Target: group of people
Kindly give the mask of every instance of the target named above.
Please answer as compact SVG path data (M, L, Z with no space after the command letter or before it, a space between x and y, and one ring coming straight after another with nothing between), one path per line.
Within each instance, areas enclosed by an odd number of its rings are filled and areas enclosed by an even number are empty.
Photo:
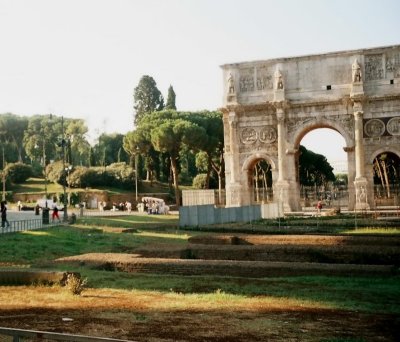
M148 214L168 214L169 212L169 206L166 205L164 201L159 199L155 199L151 197L146 197L142 199L142 201Z
M113 202L113 205L111 210L115 211L119 210L120 211L128 211L130 213L132 210L132 206L131 202L127 201L125 202L121 202L118 204L115 202Z
M120 202L119 204L115 202L113 202L111 210L114 211L118 211L116 210L123 211L127 211L130 213L132 210L132 203L128 201L124 202ZM98 205L100 211L104 211L107 206L107 203L104 201L100 201Z

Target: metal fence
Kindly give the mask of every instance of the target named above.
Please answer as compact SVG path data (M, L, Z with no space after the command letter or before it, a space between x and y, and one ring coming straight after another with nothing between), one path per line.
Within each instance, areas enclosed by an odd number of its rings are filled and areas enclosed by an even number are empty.
M55 333L43 331L28 330L8 328L0 327L0 342L17 342L40 341L63 341L86 342L135 342L131 340L127 340L108 338L94 337L90 336L69 334Z
M301 186L299 194L297 189L289 189L289 191L294 191L299 198L299 207L304 211L315 210L318 201L322 200L325 209L338 209L341 211L347 211L349 206L349 202L355 201L355 198L350 198L350 192L348 187L344 185L337 185L329 184L325 186ZM211 204L220 207L224 207L226 203L226 191L210 190L183 190L184 205L202 205ZM400 185L395 185L387 189L378 186L374 186L374 202L373 209L380 210L388 209L392 210L400 208ZM262 204L266 204L275 203L273 188L264 189L260 188L258 189L252 189L250 200L251 205ZM242 195L247 198L248 194L245 190ZM353 189L353 197L355 195Z
M124 211L120 210L112 211L114 210L107 210L87 209L83 209L76 212L76 215L80 217L97 216L124 216L133 215L134 213L133 211L129 211L125 210Z
M44 224L42 218L38 219L16 220L14 220L9 222L9 226L4 227L0 228L0 233L14 233L24 231L34 230L39 229L48 228L64 224L65 223L57 221L51 222L51 220L48 224Z
M398 185L392 185L388 187L384 187L381 185L375 185L374 188L374 194L375 202L377 206L400 206L400 184Z

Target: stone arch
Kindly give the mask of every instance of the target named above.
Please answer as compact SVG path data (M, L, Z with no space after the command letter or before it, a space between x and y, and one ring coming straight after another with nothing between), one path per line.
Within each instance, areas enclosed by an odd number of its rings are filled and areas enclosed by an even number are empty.
M247 157L242 166L242 172L246 172L249 171L252 166L254 166L254 163L259 160L263 159L267 161L271 166L271 170L274 171L276 170L276 164L272 157L264 153L255 153L248 157Z
M383 179L377 180L380 178L377 173L375 168L376 166L374 162L375 158L382 154L391 154L391 158L393 163L393 156L398 159L394 159L395 164L391 164L390 170L395 167L397 175L400 171L400 149L396 146L386 146L378 148L371 151L367 160L366 170L368 171L370 186L372 188L371 192L374 198L374 202L376 206L390 206L392 205L397 206L400 198L400 195L397 181L392 178L389 174L391 173L388 168L388 177Z
M262 189L262 194L258 191L253 182L253 169L257 162L261 160L265 161L269 164L271 168L270 170L272 178L272 187L273 187L277 177L277 162L269 155L265 153L254 153L245 159L241 169L242 177L242 183L245 187L245 190L247 193L251 203L258 202L266 200L269 201L273 196L270 187L266 194Z
M381 147L373 152L371 155L371 156L368 161L371 165L373 163L375 158L382 153L388 152L392 153L396 155L400 158L400 150L399 148L387 147Z
M355 167L354 145L355 145L353 130L353 120L352 116L348 115L345 120L337 120L324 117L320 118L311 118L302 123L296 125L296 130L290 133L288 137L289 149L286 150L287 163L292 166L288 167L287 176L292 185L289 191L293 192L294 203L300 202L301 194L301 188L299 176L299 149L301 141L307 133L320 128L326 128L331 129L338 133L344 140L344 146L338 146L343 148L347 155L347 164L349 184L348 185L348 197L346 197L349 206L353 205L348 198L353 198L354 190L353 181L355 177L354 171ZM297 193L293 190L296 189Z
M309 121L300 126L294 133L292 136L293 138L292 142L294 148L298 148L303 137L308 133L316 129L323 128L329 128L334 130L340 134L344 138L346 145L346 147L350 147L354 146L354 138L343 125L333 120L325 118Z

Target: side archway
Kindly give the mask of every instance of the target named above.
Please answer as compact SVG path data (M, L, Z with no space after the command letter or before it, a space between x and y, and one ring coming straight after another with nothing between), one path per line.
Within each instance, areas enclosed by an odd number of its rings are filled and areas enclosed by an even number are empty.
M245 182L246 186L251 202L252 203L269 202L273 201L273 183L276 177L276 162L269 155L261 153L256 153L245 159L242 168L242 173L243 177L246 177Z
M398 148L390 147L382 147L375 150L368 159L368 168L370 171L371 182L373 185L373 192L375 204L377 206L397 206L400 202L400 151Z

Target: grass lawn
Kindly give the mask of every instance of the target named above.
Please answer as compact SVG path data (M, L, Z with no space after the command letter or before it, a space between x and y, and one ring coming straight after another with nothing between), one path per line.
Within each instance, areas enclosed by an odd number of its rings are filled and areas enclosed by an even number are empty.
M45 193L45 180L42 178L37 178L31 177L26 182L19 184L14 184L11 190L15 193ZM138 189L139 193L169 193L170 191L168 184L161 183L155 181L151 183L148 181L140 181L138 185ZM91 188L91 190L96 191L106 191L112 194L132 193L134 189L129 189L113 188L108 186L106 187ZM47 182L47 189L48 193L59 193L63 191L62 185L51 182ZM76 192L82 191L86 191L86 189L78 188L74 188L70 191ZM187 187L183 186L183 188L190 188L192 187ZM69 191L69 187L67 190Z
M129 273L96 269L87 265L54 264L53 259L86 253L120 253L133 252L136 248L150 244L177 245L186 245L189 238L203 232L177 229L177 216L150 215L103 218L80 218L75 226L53 228L46 230L0 235L0 265L5 269L28 269L77 271L88 280L88 287L81 296L72 296L59 286L0 286L0 326L70 332L143 341L332 341L340 342L371 341L396 341L400 335L400 278L397 274L389 277L339 277L315 276L260 278L247 278L219 276L193 276ZM71 323L63 323L60 317L71 317ZM370 228L362 233L374 235L377 231ZM355 231L345 227L340 231L350 233Z

